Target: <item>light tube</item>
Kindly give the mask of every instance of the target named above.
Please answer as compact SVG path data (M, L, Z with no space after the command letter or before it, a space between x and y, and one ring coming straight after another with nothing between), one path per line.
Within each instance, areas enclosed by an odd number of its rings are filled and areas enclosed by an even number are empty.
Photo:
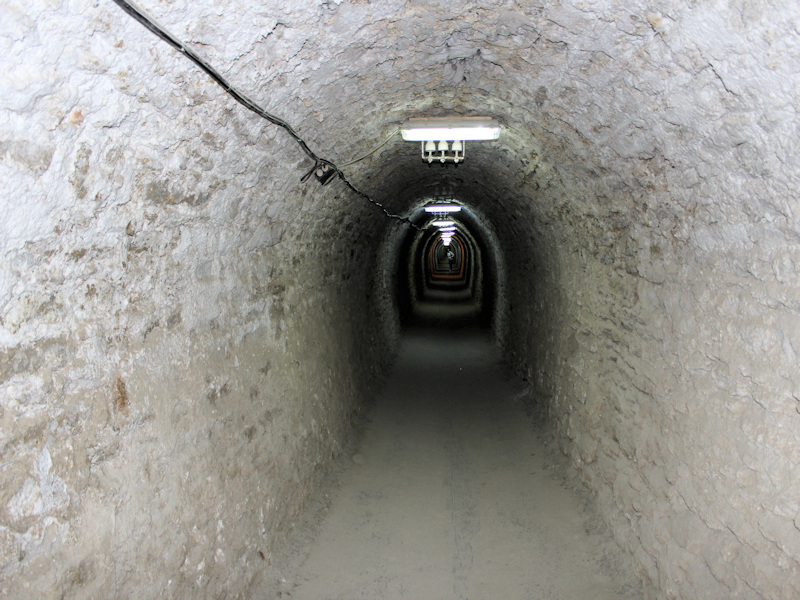
M442 204L440 205L433 205L425 207L425 211L429 213L453 213L461 211L461 206L457 205L450 205Z
M445 117L441 118L409 118L401 125L401 134L404 140L409 141L476 141L495 140L499 138L500 126L498 122L488 117Z

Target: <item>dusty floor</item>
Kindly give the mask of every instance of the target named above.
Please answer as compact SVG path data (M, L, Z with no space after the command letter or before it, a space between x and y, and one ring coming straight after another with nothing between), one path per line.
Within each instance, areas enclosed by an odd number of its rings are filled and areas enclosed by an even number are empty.
M310 520L295 533L292 554L284 559L277 596L298 599L504 599L613 600L642 598L639 585L633 575L620 573L623 561L577 493L566 488L561 471L564 463L546 444L519 401L525 385L508 372L489 336L478 329L439 327L406 331L397 363L356 444Z

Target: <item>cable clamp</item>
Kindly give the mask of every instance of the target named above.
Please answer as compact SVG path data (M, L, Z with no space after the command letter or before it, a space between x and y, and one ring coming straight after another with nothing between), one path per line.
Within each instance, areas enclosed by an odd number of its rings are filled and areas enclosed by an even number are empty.
M301 182L307 181L310 177L313 174L317 180L322 186L327 185L330 181L338 172L338 170L332 162L320 159L309 172L308 172L301 178Z

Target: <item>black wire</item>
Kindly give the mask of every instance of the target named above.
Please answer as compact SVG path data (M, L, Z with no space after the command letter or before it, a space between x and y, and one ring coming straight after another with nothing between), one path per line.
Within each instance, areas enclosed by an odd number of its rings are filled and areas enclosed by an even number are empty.
M346 178L341 171L337 169L340 178L349 189L358 195L359 195L380 209L387 217L407 223L417 230L422 231L422 228L415 224L408 218L392 213L385 208L384 205L373 199L353 186Z
M270 122L283 128L297 141L306 154L316 162L320 161L319 157L312 151L287 122L267 112L246 96L233 88L221 74L189 48L167 31L162 28L125 0L112 0L128 14L150 31L184 54L204 71L230 95L244 106Z
M220 73L188 47L170 33L161 27L137 8L132 5L125 0L113 0L120 8L154 34L185 55L205 72L233 98L245 107L266 120L284 129L299 145L306 155L315 162L314 168L302 178L303 182L319 167L326 165L334 170L347 187L354 192L379 208L389 217L409 224L416 229L421 229L406 217L391 213L381 204L351 184L342 171L332 162L321 158L315 154L287 122L280 118L267 112L252 100L234 88Z

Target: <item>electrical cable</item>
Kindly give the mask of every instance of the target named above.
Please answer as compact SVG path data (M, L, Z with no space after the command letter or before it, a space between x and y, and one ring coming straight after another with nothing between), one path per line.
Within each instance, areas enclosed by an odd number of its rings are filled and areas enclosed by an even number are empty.
M394 131L380 144L372 150L366 154L360 157L339 166L342 168L350 166L365 159L369 157L376 152L391 140L396 134L400 132L399 128Z
M185 55L205 72L232 97L246 108L273 124L283 128L298 144L307 156L315 162L314 167L300 179L304 182L314 173L321 185L327 184L335 173L350 190L382 210L386 216L407 223L417 229L421 229L406 217L391 213L383 205L355 187L345 176L341 169L332 162L322 158L315 154L299 134L284 120L266 111L252 100L237 90L213 67L164 28L158 24L142 10L125 0L113 0L122 10L158 37ZM398 132L394 132L383 143L368 154L343 166L351 165L371 155L391 139Z

